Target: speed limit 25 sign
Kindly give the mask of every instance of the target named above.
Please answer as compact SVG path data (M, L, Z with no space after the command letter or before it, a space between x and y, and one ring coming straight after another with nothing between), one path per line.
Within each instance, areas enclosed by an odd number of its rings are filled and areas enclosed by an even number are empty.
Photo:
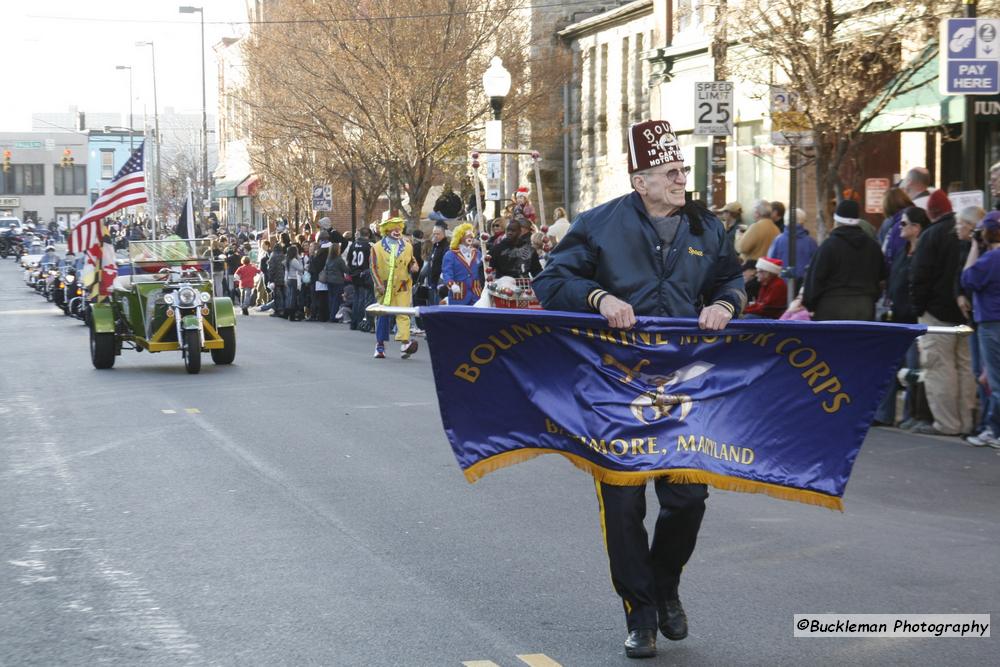
M733 134L733 125L734 83L726 81L715 81L711 82L695 82L695 110L694 135L706 135L713 136Z

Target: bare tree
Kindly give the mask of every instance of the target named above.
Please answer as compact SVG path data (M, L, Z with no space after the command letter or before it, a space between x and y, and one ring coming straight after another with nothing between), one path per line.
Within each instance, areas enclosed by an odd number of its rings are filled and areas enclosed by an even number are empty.
M531 86L524 79L527 55L518 13L520 0L281 0L268 7L267 23L256 26L244 49L249 81L240 101L252 110L255 147L266 146L263 136L280 143L267 145L267 150L284 150L296 138L327 154L329 174L355 181L367 217L382 192L388 191L392 207L411 219L417 219L432 185L440 177L439 168L465 158L470 135L480 130L488 108L481 90L481 77L492 55L501 55L514 80L507 116L513 121L530 110L532 103L552 92L533 72Z
M739 60L739 76L756 83L785 85L798 99L798 106L813 133L814 148L805 155L812 160L817 184L816 201L820 221L829 221L828 201L841 193L840 172L867 127L893 99L929 82L921 71L937 53L936 34L940 18L959 14L960 3L907 0L747 0L739 5L730 2L728 11L718 11L716 21L727 21L729 35L744 52ZM825 235L825 224L819 224L820 239Z

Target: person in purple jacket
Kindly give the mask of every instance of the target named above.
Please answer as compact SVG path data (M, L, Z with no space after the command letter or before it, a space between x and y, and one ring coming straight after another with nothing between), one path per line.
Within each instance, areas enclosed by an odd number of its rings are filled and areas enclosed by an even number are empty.
M1000 450L1000 249L1000 211L991 211L984 218L974 234L974 241L961 276L961 286L972 295L974 320L977 324L977 331L981 354L991 392L989 400L989 425L978 435L969 437L966 441L973 446L989 446Z

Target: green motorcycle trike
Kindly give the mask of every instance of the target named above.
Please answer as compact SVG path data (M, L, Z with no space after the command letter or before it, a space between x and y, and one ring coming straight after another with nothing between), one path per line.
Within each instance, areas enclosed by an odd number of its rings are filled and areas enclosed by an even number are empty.
M187 373L196 374L201 370L201 352L207 350L216 364L230 364L235 360L236 347L234 306L229 298L214 296L210 239L184 240L176 238L159 241L133 241L128 245L128 263L121 265L112 285L109 298L92 304L90 328L90 349L93 366L99 369L110 369L124 348L152 352L181 351Z

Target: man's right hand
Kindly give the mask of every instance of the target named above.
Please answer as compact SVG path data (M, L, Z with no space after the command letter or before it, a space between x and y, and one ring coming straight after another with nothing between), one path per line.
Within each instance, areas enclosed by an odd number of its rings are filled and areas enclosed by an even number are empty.
M636 325L636 318L631 305L609 294L602 299L600 305L600 314L605 317L609 324L613 328L630 329Z

